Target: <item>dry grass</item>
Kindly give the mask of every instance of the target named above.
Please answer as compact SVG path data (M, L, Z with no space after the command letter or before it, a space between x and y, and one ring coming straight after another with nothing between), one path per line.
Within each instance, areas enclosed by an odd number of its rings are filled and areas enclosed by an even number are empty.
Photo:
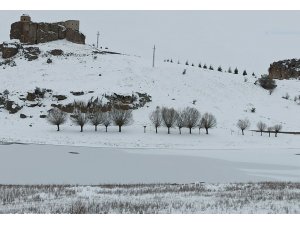
M121 184L111 185L83 186L63 185L0 185L0 213L39 213L88 214L111 213L129 213L133 214L144 213L300 213L300 183L270 182L262 182L260 183L243 183L221 184L131 184L125 185Z

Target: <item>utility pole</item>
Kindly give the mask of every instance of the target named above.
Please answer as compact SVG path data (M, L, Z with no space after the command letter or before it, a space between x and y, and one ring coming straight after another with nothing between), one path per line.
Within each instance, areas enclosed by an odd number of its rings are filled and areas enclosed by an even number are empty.
M152 67L156 66L155 65L155 51L156 49L154 44L153 51L153 62Z
M98 49L99 37L100 34L98 30L97 35L97 47Z

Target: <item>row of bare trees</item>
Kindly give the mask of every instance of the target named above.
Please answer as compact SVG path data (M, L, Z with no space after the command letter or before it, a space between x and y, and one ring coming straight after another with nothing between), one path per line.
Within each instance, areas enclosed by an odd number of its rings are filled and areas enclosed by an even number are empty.
M200 134L200 129L203 128L206 130L206 134L208 134L208 129L215 127L217 123L215 116L210 113L205 113L202 117L199 111L195 108L187 107L182 110L176 110L173 108L163 107L161 108L157 106L155 110L151 113L149 117L156 130L156 133L158 133L158 127L165 126L168 130L168 134L170 134L170 128L177 127L179 130L180 135L181 133L181 128L188 128L191 135L193 128L198 127Z
M282 126L281 124L277 124L273 126L269 126L261 121L256 124L258 130L261 134L261 137L263 132L268 132L270 138L271 131L275 133L275 137L277 137L277 134L282 130ZM237 123L237 127L242 131L242 135L244 135L244 130L249 129L251 124L249 120L247 119L239 119Z
M101 125L105 126L107 133L107 129L112 123L119 127L119 132L121 132L121 128L125 125L129 125L133 121L132 116L132 110L128 110L112 108L112 111L103 111L100 106L92 108L89 112L80 107L76 107L73 112L70 116L71 121L76 125L80 126L80 131L82 132L85 125L89 123L95 127L95 131L97 131L97 126ZM60 131L60 126L66 122L68 118L68 114L58 108L52 108L48 113L47 119L50 124L57 126L57 131Z

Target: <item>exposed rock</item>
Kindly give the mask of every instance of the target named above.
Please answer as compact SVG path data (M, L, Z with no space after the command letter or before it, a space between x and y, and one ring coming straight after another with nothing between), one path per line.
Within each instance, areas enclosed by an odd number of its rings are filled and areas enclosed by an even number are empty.
M59 56L63 55L63 51L60 49L53 49L55 50L51 50L50 53L51 55L55 56Z
M39 48L37 47L26 47L28 48L24 48L24 55L27 60L30 61L38 59L38 57L41 52Z
M52 61L49 57L47 60L48 65L49 64L53 63L52 62Z
M25 119L23 118L27 118L28 117L24 114L20 114L20 118Z
M3 45L2 43L0 49L2 53L2 58L6 59L10 58L14 56L19 52L19 48L22 47L17 43L9 43L3 42Z
M69 93L71 93L75 96L79 96L84 95L84 92L83 91L77 92L72 91Z
M296 78L300 77L300 59L286 59L288 60L283 60L275 62L272 63L269 68L269 76L274 79L283 79Z
M40 115L40 118L46 118L48 116L46 115Z
M64 95L53 95L53 97L57 99L59 101L61 101L66 99L68 98Z

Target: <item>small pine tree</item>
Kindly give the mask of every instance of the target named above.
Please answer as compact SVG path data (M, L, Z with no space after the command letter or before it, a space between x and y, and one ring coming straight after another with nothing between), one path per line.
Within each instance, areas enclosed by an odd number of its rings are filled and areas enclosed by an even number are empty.
M211 65L210 64L209 70L214 70L213 66Z
M173 60L171 58L170 62L173 63Z
M186 70L185 68L182 74L185 75L186 74Z
M188 61L186 61L185 65L189 65Z
M232 73L232 70L230 66L228 69L228 73Z
M191 66L194 66L194 64L193 62Z
M199 68L202 68L202 66L200 62L198 65Z
M178 60L177 64L180 64L180 61Z
M207 69L207 65L205 63L203 67L205 69Z
M218 68L219 73L220 72L222 72L222 67L220 65Z
M252 76L255 77L255 73L253 71Z
M238 69L236 67L234 70L234 74L238 74Z
M246 70L243 71L243 76L246 76L247 74Z
M167 59L167 62L169 62L169 59Z

